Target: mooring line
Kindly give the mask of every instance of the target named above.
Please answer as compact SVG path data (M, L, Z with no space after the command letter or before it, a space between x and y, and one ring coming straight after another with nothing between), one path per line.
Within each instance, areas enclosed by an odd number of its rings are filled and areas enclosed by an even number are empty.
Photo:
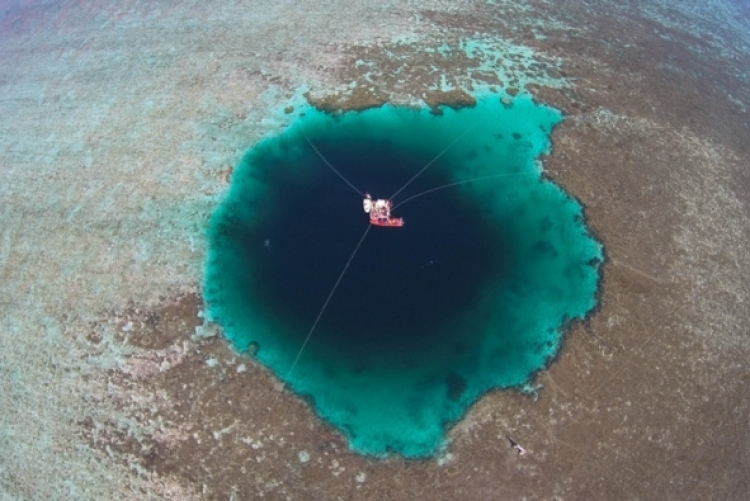
M351 263L373 225L368 224L366 229L335 283L305 339L293 363L282 382L282 388L278 395L280 395L286 385L285 381L289 379L313 333L336 290Z
M439 186L416 194L407 198L396 205L391 209L393 210L416 198L417 198L435 191L455 186L469 183L479 181L496 178L513 176L527 174L526 172L499 174L480 177Z
M444 149L434 158L410 179L397 191L388 199L392 200L400 193L435 162L445 153L474 128L479 122L475 122L474 124L467 129L457 138Z
M307 141L313 149L318 155L328 166L331 170L335 173L356 192L362 197L364 193L359 190L328 161L321 153L312 142L308 136L303 127L301 129Z

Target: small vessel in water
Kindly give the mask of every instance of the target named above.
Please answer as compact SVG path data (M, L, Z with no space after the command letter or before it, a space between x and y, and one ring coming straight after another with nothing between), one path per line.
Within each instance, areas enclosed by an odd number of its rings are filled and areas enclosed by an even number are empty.
M404 224L403 218L395 218L391 217L390 211L392 207L392 201L383 199L372 199L369 193L365 193L365 197L363 201L363 207L365 212L369 214L370 223L377 226L386 227L402 227Z

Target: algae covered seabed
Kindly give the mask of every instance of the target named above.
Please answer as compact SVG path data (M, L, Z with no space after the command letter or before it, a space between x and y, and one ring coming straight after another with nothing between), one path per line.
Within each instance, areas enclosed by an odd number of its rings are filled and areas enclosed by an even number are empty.
M502 2L489 2L155 2L0 2L0 427L0 499L742 499L750 486L750 372L748 360L750 240L750 72L750 14L742 1L686 2L678 11L665 2L646 0L631 8L618 2ZM203 321L202 281L208 219L225 195L233 168L247 148L291 122L283 107L299 104L304 87L311 102L324 109L355 109L383 104L467 103L467 93L492 87L501 95L530 92L537 100L562 110L566 118L552 133L553 153L543 161L547 174L584 205L587 222L606 250L599 309L585 322L571 325L560 356L535 378L536 398L511 391L489 393L449 431L447 448L431 460L373 459L350 452L344 438L316 418L307 404L285 392L260 364L230 352L216 325ZM521 458L510 448L506 433L530 452Z

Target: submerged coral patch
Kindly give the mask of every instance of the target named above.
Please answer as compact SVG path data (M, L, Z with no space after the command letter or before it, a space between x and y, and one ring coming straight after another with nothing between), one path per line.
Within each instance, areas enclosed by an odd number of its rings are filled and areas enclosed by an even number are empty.
M393 452L410 457L429 456L441 446L446 426L461 417L475 400L490 389L523 386L557 354L567 322L584 317L595 305L602 248L585 227L580 204L540 174L537 157L550 151L549 134L562 117L557 111L519 96L507 107L497 96L481 97L473 107L460 109L443 108L442 113L387 106L365 111L330 115L306 108L284 133L260 142L247 153L235 171L228 195L212 217L204 292L211 317L220 324L235 349L250 352L297 393L310 401L318 415L345 433L354 451L377 455ZM295 367L290 371L306 338L369 223L362 207L362 192L385 198L395 194L393 215L405 219L404 228L371 227L347 269ZM401 190L410 179L428 164L423 173Z

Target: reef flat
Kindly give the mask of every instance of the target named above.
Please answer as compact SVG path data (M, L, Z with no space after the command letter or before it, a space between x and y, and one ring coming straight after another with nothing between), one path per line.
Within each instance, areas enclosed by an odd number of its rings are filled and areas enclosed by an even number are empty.
M0 13L0 498L12 499L423 499L743 499L749 471L747 310L750 226L748 212L750 20L743 2L726 0L705 2L618 2L341 2L203 2L31 2L3 2ZM430 460L375 459L351 453L346 436L324 422L261 364L229 348L218 325L209 321L203 286L210 218L226 197L237 167L250 147L291 127L302 103L334 113L389 105L438 110L466 109L474 96L495 90L497 98L530 95L539 104L561 110L564 119L551 133L551 155L544 159L545 176L584 206L587 225L606 248L598 310L584 322L572 322L557 358L522 394L515 391L489 391L447 432L446 447ZM508 437L528 451L519 457ZM460 379L452 378L453 395L461 391Z

